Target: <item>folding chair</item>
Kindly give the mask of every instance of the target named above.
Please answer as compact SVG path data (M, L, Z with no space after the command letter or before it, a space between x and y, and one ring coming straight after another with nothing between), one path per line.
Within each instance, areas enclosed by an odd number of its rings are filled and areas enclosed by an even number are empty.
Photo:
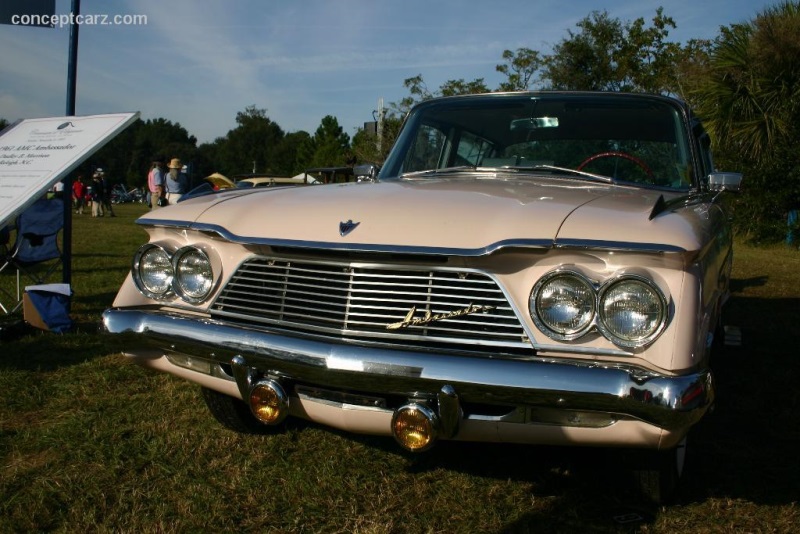
M61 264L61 254L58 244L58 234L63 227L63 199L40 199L18 216L14 227L15 236L14 245L10 248L2 247L3 256L1 260L0 272L16 270L16 291L12 294L6 279L0 280L0 291L5 299L14 299L8 306L0 302L0 308L6 314L11 314L22 306L22 285L21 274L36 284L43 284ZM5 230L8 243L10 236L10 232L7 227ZM0 231L0 242L2 239L2 231Z

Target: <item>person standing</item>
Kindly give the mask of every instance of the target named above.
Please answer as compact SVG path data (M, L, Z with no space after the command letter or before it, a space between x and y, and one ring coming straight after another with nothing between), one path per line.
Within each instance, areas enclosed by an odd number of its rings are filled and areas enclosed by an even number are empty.
M97 171L100 176L100 185L101 185L103 194L101 200L102 206L102 210L110 216L108 217L115 217L111 198L112 196L112 188L102 168L98 168Z
M148 174L148 204L151 209L159 208L159 200L166 197L166 187L164 173L162 168L163 164L163 158L157 155L154 159L151 169Z
M169 170L166 176L166 180L167 198L170 204L174 204L178 202L182 195L185 194L188 186L188 178L185 173L182 172L182 165L180 159L174 157L169 164Z
M91 188L91 209L92 217L103 217L104 213L103 212L102 203L104 195L103 185L102 185L100 172L99 170L94 173Z
M54 198L60 199L63 198L64 187L64 183L63 181L59 181L54 184L53 188Z
M78 175L72 185L73 193L73 198L75 205L75 214L82 214L84 205L84 199L86 191L85 184L83 183L83 179L81 175Z

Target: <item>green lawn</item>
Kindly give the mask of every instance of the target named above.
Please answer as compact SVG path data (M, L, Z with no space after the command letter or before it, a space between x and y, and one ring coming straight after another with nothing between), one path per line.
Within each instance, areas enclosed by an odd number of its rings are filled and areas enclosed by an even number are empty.
M787 532L800 530L799 412L800 340L800 252L778 247L758 249L739 243L734 269L733 294L726 321L741 328L744 342L716 361L718 400L716 411L693 431L683 493L676 504L658 509L641 505L618 480L614 456L594 450L442 443L422 457L403 454L391 439L347 435L293 420L284 431L268 436L241 436L221 428L207 413L196 386L131 365L98 334L99 318L126 275L134 251L147 237L132 221L145 210L143 205L117 206L118 218L74 216L73 313L77 331L64 335L34 331L0 345L0 532L364 532Z

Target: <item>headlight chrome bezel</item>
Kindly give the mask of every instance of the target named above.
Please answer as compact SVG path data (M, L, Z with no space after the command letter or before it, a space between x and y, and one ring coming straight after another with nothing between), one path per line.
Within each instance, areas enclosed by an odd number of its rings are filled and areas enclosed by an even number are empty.
M172 257L172 263L174 276L172 284L174 293L185 301L194 304L200 303L207 299L214 287L214 272L212 263L207 253L198 247L194 246L184 246L175 252ZM204 264L208 274L204 278L203 289L200 291L193 290L188 287L188 281L183 274L182 262L188 257L193 256L200 260Z
M667 300L660 288L654 281L644 276L633 274L624 274L607 281L598 291L597 328L602 334L618 346L630 348L635 348L648 345L660 335L666 325L669 309ZM658 308L656 312L658 317L653 326L649 328L647 334L634 337L623 336L616 332L609 324L610 320L606 311L605 299L615 288L628 283L632 283L644 287L652 296Z
M174 271L172 265L172 258L170 250L164 246L153 243L147 243L139 248L133 258L132 271L133 280L138 290L143 294L149 298L157 300L163 300L168 298L173 295L172 284L174 276ZM148 260L148 254L153 252L160 253L163 257L164 261L160 262L164 267L164 276L168 279L165 283L160 285L165 286L163 290L156 290L153 284L148 283L148 279L155 271L145 271L150 263Z
M598 332L615 345L626 348L633 349L645 347L657 339L666 327L669 316L669 301L659 284L651 277L634 272L621 272L600 282L598 277L591 276L576 268L562 266L547 273L538 280L531 291L529 298L529 313L536 327L549 338L559 341L571 341L579 339L594 331ZM568 279L581 280L585 287L591 288L591 320L570 332L561 331L549 325L547 320L543 319L540 313L539 305L543 289L550 287L560 279ZM605 308L606 300L613 290L626 283L633 283L645 288L652 298L650 304L657 306L657 318L643 335L626 337L609 324L610 320Z
M189 245L181 247L163 243L148 243L141 246L134 256L131 273L136 288L144 295L149 298L160 301L178 298L192 305L197 305L207 300L212 294L218 278L217 274L220 270L219 261L204 248L194 245ZM201 291L193 291L187 284L187 279L181 276L182 262L191 255L200 260L200 264L206 266L200 269L206 271L205 281ZM160 266L163 267L165 282L160 284L164 289L157 288L147 281L148 277L154 273L147 271L147 255L155 251L161 256Z
M569 269L558 269L547 274L538 280L531 293L529 301L529 312L536 326L550 337L560 341L567 341L576 339L586 334L594 325L597 308L596 303L596 293L595 284L587 277L578 271ZM548 320L544 318L541 312L542 295L544 290L552 283L559 280L571 280L584 287L589 293L589 299L583 304L590 306L589 317L580 321L580 325L572 328L565 327L559 328L552 326Z

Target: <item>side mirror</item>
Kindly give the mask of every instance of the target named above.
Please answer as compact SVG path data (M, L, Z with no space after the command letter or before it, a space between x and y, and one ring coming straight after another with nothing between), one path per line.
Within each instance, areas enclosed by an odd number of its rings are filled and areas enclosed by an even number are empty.
M708 182L710 191L719 193L727 191L728 192L739 192L743 177L742 173L724 172L712 172L708 178Z
M357 181L377 181L377 176L380 169L377 165L373 164L363 164L354 166L353 171L356 177Z

